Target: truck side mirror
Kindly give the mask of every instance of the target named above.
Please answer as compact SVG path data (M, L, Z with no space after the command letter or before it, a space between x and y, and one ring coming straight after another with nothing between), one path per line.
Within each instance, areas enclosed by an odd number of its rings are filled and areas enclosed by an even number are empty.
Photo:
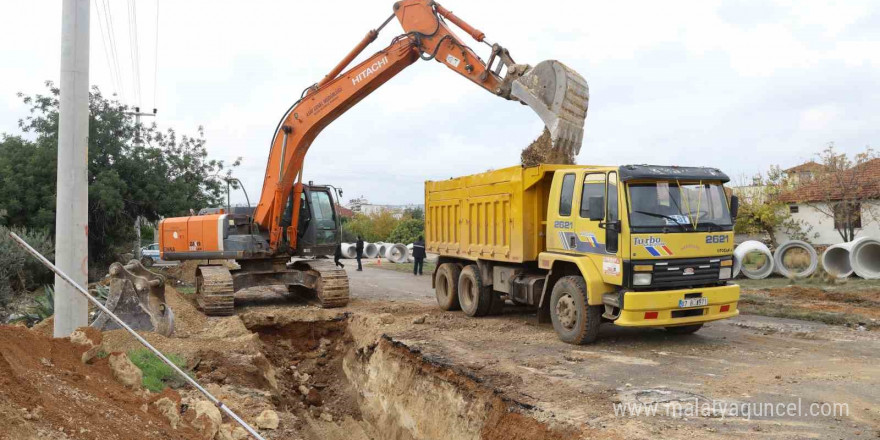
M734 195L731 196L730 204L730 208L731 220L735 220L737 216L739 207L739 200L738 196Z
M594 221L600 221L604 220L605 216L605 210L604 197L590 197L588 201L589 213L589 220Z

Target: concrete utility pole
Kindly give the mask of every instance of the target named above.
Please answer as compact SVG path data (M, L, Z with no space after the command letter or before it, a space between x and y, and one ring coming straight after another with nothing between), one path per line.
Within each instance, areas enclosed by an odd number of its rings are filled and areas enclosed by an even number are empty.
M55 258L57 267L68 274L76 283L85 286L88 281L88 167L89 101L89 48L90 0L64 0L62 8L62 29L60 83L60 107L58 141L56 220L56 243ZM88 324L88 301L57 274L55 278L54 319L54 337L68 337L75 329Z
M140 111L140 107L134 107L134 112L127 112L125 114L134 115L136 120L136 126L135 145L142 145L141 130L141 122L140 118L143 116L155 116L157 112L157 108L154 108L152 113L145 113ZM133 248L134 259L141 260L141 234L140 225L141 227L140 217L138 216L135 221L136 239L134 249Z

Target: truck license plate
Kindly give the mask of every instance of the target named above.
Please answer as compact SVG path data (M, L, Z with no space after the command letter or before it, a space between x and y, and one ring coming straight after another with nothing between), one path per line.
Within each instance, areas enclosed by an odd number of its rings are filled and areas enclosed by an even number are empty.
M704 306L708 305L708 298L701 297L699 298L695 298L681 299L679 302L679 307L682 308L696 307L700 306Z

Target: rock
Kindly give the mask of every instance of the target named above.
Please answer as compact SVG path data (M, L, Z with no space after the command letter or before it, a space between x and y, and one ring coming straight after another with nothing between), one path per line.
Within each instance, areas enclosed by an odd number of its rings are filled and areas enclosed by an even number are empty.
M417 317L411 322L414 324L423 324L425 323L428 316L429 315L425 314L424 315Z
M74 331L69 338L72 343L85 347L86 351L82 355L80 360L84 363L88 363L92 360L102 351L103 347L102 342L103 336L101 332L91 327L81 327Z
M318 391L314 389L310 389L307 394L305 400L306 403L313 406L320 406L324 403L321 395Z
M109 356L109 364L115 378L124 385L133 389L140 389L142 385L143 374L141 370L133 364L125 353L114 353Z
M194 406L196 416L192 423L193 427L200 431L205 439L212 439L216 436L222 421L222 417L219 409L213 404L206 400L199 400Z
M173 429L177 429L180 421L180 412L177 403L167 397L164 397L151 404L156 407L160 414L164 416L169 422Z
M258 428L263 429L267 429L274 430L278 428L279 424L279 418L276 412L270 409L266 409L256 418L255 423Z
M322 412L320 415L320 418L325 421L330 422L334 421L332 415L326 412Z
M385 324L386 325L394 323L395 318L392 314L388 313L383 313L378 316L378 318L381 324Z
M221 425L215 438L217 440L247 440L249 437L247 431L239 425L231 423L227 423L222 425Z
M300 385L298 389L303 396L307 396L309 392L309 388L304 385Z

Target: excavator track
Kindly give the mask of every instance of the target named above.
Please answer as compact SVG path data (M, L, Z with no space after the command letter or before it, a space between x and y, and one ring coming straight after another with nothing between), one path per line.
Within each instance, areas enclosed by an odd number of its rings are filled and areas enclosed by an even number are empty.
M228 316L234 314L234 298L233 281L230 271L225 266L213 265L208 265L204 266L198 266L196 273L196 297L199 308L207 315L212 316Z
M329 261L312 260L299 262L309 267L308 271L313 275L317 277L314 290L316 297L322 308L329 308L342 307L348 304L349 300L349 280L347 274L344 270L337 268L336 265Z

